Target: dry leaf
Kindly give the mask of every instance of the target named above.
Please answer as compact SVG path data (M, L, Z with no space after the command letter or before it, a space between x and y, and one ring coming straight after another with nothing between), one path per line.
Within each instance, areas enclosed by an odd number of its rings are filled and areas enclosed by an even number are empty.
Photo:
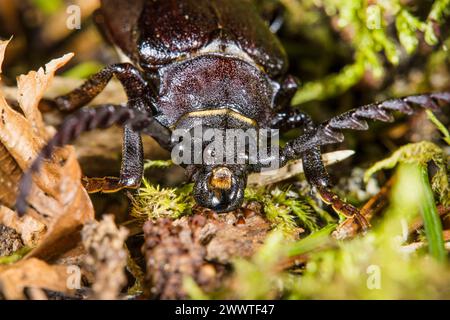
M15 264L6 266L0 266L0 293L8 300L24 299L25 297L24 291L26 288L39 289L45 289L73 295L73 290L68 289L67 282L68 278L70 275L66 266L52 266L40 260L33 258L20 261Z
M23 243L29 247L35 247L40 239L44 236L47 229L45 224L39 221L39 219L34 217L37 214L34 212L23 217L19 217L16 212L4 206L0 206L0 223L5 226L15 230L21 237Z
M0 91L0 223L13 228L20 233L25 244L38 245L29 255L50 257L59 254L62 249L70 249L79 237L78 232L86 222L92 220L94 216L92 204L88 195L81 184L81 171L73 148L69 146L57 150L52 160L45 163L39 173L33 177L34 186L28 199L30 207L27 217L20 219L11 215L11 209L14 205L17 192L18 183L23 172L28 169L47 140L54 132L53 128L46 127L37 108L40 100L53 80L56 70L68 62L73 55L69 54L59 59L55 59L39 70L19 77L17 98L22 114L12 109ZM2 59L8 42L0 42L0 57Z

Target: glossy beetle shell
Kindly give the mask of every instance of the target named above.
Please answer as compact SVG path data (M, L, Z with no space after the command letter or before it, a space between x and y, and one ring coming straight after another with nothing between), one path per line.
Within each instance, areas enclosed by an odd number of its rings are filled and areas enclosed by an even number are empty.
M249 1L235 0L139 0L132 1L114 0L102 0L101 12L113 42L120 47L125 54L142 67L155 70L176 60L183 59L196 54L212 43L216 43L218 47L227 47L231 43L246 54L272 78L285 74L287 67L287 58L283 48L276 37L271 32L264 21L260 17Z

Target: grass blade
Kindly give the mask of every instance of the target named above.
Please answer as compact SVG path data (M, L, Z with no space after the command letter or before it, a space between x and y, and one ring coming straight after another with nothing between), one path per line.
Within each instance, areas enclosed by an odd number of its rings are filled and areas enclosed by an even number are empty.
M444 262L446 259L446 254L441 221L437 209L432 189L431 188L429 180L427 166L421 165L417 167L420 172L420 176L422 189L421 196L422 198L420 202L420 210L424 223L425 232L427 237L430 254L439 261Z

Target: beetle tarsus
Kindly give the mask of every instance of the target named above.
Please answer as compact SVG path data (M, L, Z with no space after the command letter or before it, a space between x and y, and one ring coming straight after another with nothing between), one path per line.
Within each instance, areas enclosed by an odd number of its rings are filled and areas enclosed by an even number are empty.
M124 189L137 189L140 185L140 180L137 184L135 181L130 183L130 181L125 181L118 177L108 177L96 178L82 177L82 183L84 187L88 193L114 193Z
M359 209L350 204L349 204L342 200L337 195L327 188L319 188L318 193L320 197L324 202L332 207L335 212L344 216L348 219L355 219L362 228L363 232L367 231L370 227L369 223L361 213Z

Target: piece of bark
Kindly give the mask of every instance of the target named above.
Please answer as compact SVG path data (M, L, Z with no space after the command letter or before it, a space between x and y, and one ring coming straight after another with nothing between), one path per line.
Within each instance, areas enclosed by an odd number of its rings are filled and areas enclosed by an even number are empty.
M249 258L260 248L271 228L271 224L261 213L248 210L225 214L218 214L208 210L203 210L188 217L183 217L177 220L161 219L154 221L148 221L144 226L145 243L143 249L145 253L147 264L146 274L151 296L155 298L168 299L185 299L187 295L183 288L183 282L186 277L191 277L205 293L213 293L221 287L228 274L227 270L233 259L238 257Z
M206 246L206 260L211 261L218 262L222 264L229 264L233 258L239 257L244 258L250 258L264 242L268 233L272 228L272 224L260 214L257 214L251 211L246 211L249 212L247 217L237 216L233 213L224 215L216 215L213 220L209 220L205 226L202 236L205 240L210 238Z
M127 263L127 252L124 248L124 244L129 232L123 227L119 228L115 225L113 216L107 215L99 222L92 222L85 225L82 232L82 239L85 250L87 254L83 265L87 271L91 272L94 278L92 299L107 300L118 299L121 291L127 282L125 274L125 267Z
M0 257L7 256L11 255L12 254L18 250L23 247L23 243L19 233L18 233L13 229L0 224Z
M221 268L215 265L205 261L206 249L201 243L199 234L206 221L202 215L197 215L192 217L179 219L176 223L169 219L160 219L154 222L149 221L144 225L145 243L144 248L147 264L147 278L151 297L159 299L183 299L187 298L187 294L183 289L183 282L185 277L190 277L194 279L203 290L208 291L217 289L223 272Z

